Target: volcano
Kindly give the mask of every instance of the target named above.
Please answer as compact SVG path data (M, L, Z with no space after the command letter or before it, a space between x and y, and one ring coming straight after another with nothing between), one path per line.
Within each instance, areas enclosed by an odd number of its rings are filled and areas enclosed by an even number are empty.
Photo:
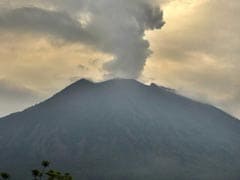
M74 83L47 100L21 112L15 113L0 119L0 170L9 172L19 180L26 180L26 176L30 175L29 171L38 165L41 160L50 160L56 169L68 171L78 180L181 180L227 180L240 179L240 121L224 112L210 105L197 102L177 94L173 90L153 84L148 86L134 80L116 79L96 83L83 79Z

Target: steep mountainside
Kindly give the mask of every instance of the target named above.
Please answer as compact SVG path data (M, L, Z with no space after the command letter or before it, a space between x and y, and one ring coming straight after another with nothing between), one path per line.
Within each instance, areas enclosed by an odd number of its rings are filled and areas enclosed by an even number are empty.
M93 83L83 79L71 85L48 100L26 110L0 119L0 170L8 171L19 176L17 179L24 180L23 175L30 175L29 170L38 165L39 161L46 159L54 162L56 168L66 170L73 174L76 180L169 180L187 180L227 180L240 179L240 121L217 109L212 106L200 103L178 95L168 89L154 85L146 86L134 80L125 80L119 79L98 83Z

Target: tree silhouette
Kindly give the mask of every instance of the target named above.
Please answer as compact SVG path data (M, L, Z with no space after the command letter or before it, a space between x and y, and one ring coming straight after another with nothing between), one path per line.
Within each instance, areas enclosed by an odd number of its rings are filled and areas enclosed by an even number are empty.
M10 175L8 173L2 172L1 175L2 178L6 180L10 179Z
M48 161L42 161L41 166L42 166L42 170L41 171L38 169L33 169L31 172L34 179L35 180L44 180L42 179L49 180L73 180L72 176L68 173L64 173L54 170L49 170L46 172L45 173L46 168L48 168L50 164L50 162ZM3 180L8 180L10 179L10 175L8 173L4 172L3 171L0 175ZM44 174L47 177L45 178L44 179Z
M48 161L42 161L41 165L45 168L47 168L50 164L50 162Z
M34 169L33 171L32 169L32 175L34 178L34 180L37 180L38 178L41 174L39 170L38 169Z
M71 175L69 173L65 173L63 176L62 173L57 171L51 170L50 170L46 173L48 176L48 180L72 180L73 179Z
M41 164L42 166L42 170L40 176L40 178L38 179L42 180L42 176L43 177L45 173L45 170L48 166L49 168L50 162L45 160L44 161L43 160Z

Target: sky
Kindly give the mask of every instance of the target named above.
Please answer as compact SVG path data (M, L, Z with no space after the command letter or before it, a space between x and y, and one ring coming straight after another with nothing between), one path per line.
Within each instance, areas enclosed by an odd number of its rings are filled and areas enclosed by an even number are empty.
M133 78L147 84L152 83L176 89L178 93L202 102L212 104L240 119L240 66L238 62L240 58L240 26L239 22L240 16L240 0L234 0L106 0L51 0L0 0L0 116L4 116L10 113L21 110L46 99L78 79L85 78L98 82L112 78Z

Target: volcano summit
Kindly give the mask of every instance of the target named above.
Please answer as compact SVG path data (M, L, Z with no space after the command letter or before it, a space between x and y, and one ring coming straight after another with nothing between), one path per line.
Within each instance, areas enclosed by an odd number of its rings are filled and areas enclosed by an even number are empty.
M153 84L148 86L134 80L115 79L99 83L95 83L82 79L58 93L46 101L25 110L0 119L0 169L16 174L17 179L23 180L28 170L37 165L39 161L46 159L54 162L59 170L68 170L76 179L91 180L157 180L161 179L168 180L178 179L211 180L215 179L220 180L236 180L240 178L240 121L210 105L200 103L179 95L168 89Z

